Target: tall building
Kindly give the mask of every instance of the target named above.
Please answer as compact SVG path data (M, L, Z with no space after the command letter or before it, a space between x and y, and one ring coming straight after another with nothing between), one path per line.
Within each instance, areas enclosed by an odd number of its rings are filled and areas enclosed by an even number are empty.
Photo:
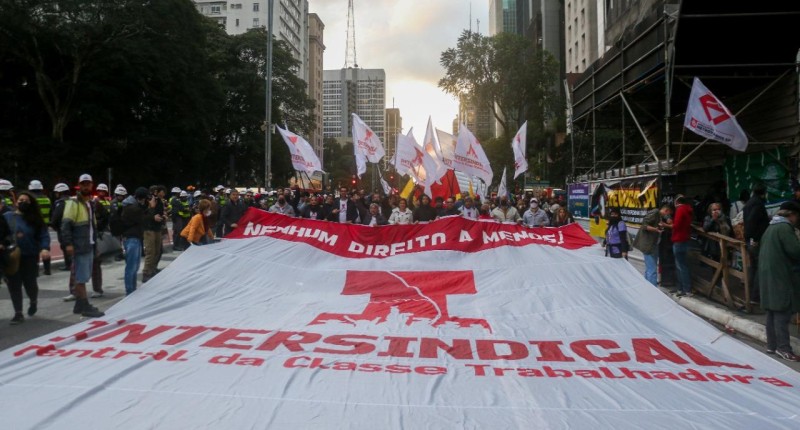
M386 78L384 69L343 68L338 70L323 70L323 115L324 137L336 138L342 144L352 137L352 120L351 114L356 113L378 136L386 146L385 133L385 110Z
M493 36L501 32L512 33L517 33L517 6L518 0L490 0L489 13L489 36Z
M297 75L304 79L307 75L308 47L308 0L282 0L273 2L273 18L272 27L276 39L284 41L288 44L294 58L301 63ZM268 16L268 0L193 0L199 12L217 22L229 34L234 35L244 33L249 29L267 26Z
M483 106L479 107L465 96L461 96L459 103L459 110L458 119L459 123L463 123L479 140L484 140L496 136L496 125L497 121L492 112L488 107Z
M565 30L565 46L566 50L565 63L566 73L582 73L605 52L604 31L605 27L603 9L603 0L564 0Z
M386 158L387 162L392 158L395 152L397 143L397 135L403 132L402 119L399 108L387 108L386 111Z
M308 84L308 91L309 97L315 101L314 111L315 127L309 138L309 142L312 146L317 156L324 165L323 152L323 56L325 48L323 38L324 24L317 14L311 13L308 17L308 73L306 81Z

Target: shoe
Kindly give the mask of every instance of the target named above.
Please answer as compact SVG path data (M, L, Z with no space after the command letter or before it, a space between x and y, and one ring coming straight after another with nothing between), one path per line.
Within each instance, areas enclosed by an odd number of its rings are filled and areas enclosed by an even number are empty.
M770 354L774 354L776 353L775 349L769 349L769 348L765 350L765 353Z
M100 291L101 292L92 292L90 296L90 298L101 298L104 296L104 292Z
M38 309L37 304L37 302L31 302L27 311L27 313L30 317L31 316L35 315Z
M791 352L782 351L778 350L779 351L775 351L776 355L782 359L792 362L796 362L800 361L800 357L799 357Z
M95 307L88 303L88 301L87 301L81 313L82 316L91 318L95 318L104 316L105 314Z
M22 314L23 313L16 313L10 322L10 325L18 325L24 322L24 318Z
M50 269L45 269L43 273L47 276L51 276L51 274L52 274Z
M69 295L61 299L65 302L69 302L74 301L76 300L76 296L75 296L72 294Z
M681 291L679 292L677 292L676 295L678 297L682 297L686 296L686 293L685 293Z

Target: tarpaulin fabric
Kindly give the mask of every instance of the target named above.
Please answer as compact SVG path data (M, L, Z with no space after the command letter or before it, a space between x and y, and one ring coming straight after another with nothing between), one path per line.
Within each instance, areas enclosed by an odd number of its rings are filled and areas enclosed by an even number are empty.
M608 259L586 234L573 227L533 229L450 217L424 225L381 227L355 226L290 218L251 209L231 236L238 238L207 246L191 247L158 275L97 319L91 319L0 352L0 412L3 428L14 429L191 429L201 428L352 429L425 428L492 429L638 429L799 428L800 378L793 370L730 337L683 309L648 283L624 260Z

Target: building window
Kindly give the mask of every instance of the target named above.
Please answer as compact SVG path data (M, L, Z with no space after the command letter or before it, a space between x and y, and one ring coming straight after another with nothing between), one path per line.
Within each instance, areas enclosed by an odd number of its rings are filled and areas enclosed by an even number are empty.
M260 26L260 22L259 18L253 18L253 27L258 27Z
M260 8L260 7L259 3L253 3L253 12L259 12Z
M238 17L235 21L235 26L238 27L239 27L239 21Z
M212 14L220 14L221 12L221 6L219 5L213 5L210 7L211 13Z

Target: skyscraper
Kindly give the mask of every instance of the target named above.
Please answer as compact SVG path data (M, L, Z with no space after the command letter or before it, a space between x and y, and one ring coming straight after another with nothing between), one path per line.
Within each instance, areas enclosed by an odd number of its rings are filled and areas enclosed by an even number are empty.
M517 33L517 0L489 0L490 4L489 11L489 36L493 36L501 32L512 33Z
M386 108L386 139L385 143L386 149L386 158L387 162L391 159L395 152L397 143L397 135L403 132L402 119L399 108Z
M324 137L336 138L343 145L346 140L352 137L352 123L351 114L356 113L378 136L386 146L385 125L385 108L386 78L384 69L363 69L350 67L337 70L324 70L323 75L323 113Z
M324 166L323 153L323 57L325 47L323 40L324 24L317 14L312 13L308 15L309 38L308 45L308 75L306 80L308 84L308 91L309 97L315 101L314 113L315 123L315 127L308 140L320 160Z

